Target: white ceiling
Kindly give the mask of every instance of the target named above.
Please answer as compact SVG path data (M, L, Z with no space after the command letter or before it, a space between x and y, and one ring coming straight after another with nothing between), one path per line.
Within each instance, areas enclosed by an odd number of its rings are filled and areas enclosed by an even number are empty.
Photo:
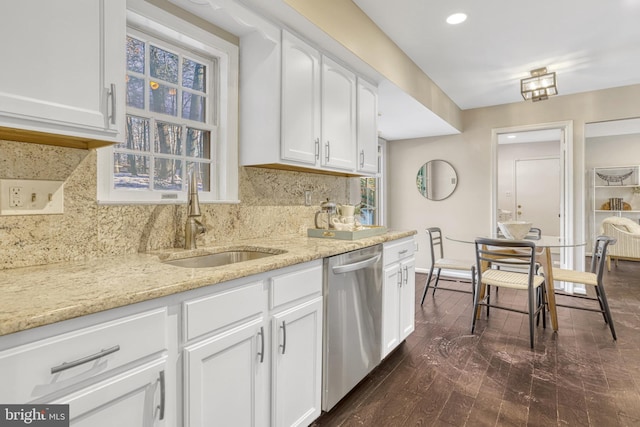
M353 0L462 110L523 101L519 91L520 78L528 77L530 70L544 66L557 73L559 96L576 93L640 83L640 0L538 0L534 2L507 0ZM388 140L396 140L459 133L453 127L391 83L381 78L379 84L380 136ZM373 76L376 72L280 0L238 0L266 18L296 31L323 49L348 63L364 75ZM249 17L235 18L235 25L225 25L226 9L232 11L232 0L168 0L238 35L246 28ZM456 26L446 25L445 18L453 12L464 12L469 16L465 22Z
M563 95L640 83L640 0L539 0L535 1L491 0L421 1L411 0L353 0L462 110L523 101L519 89L519 80L529 75L530 70L545 67L557 73L559 95ZM464 23L452 26L445 22L446 17L455 12L464 12L469 16Z

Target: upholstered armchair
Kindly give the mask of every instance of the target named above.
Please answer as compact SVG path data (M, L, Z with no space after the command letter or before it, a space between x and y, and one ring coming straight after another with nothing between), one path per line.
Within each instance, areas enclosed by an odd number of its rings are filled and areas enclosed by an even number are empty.
M608 217L603 220L601 230L601 234L612 237L617 239L617 243L608 247L608 255L609 257L608 266L610 270L610 260L612 259L617 263L617 259L640 261L640 224L628 218L622 217Z

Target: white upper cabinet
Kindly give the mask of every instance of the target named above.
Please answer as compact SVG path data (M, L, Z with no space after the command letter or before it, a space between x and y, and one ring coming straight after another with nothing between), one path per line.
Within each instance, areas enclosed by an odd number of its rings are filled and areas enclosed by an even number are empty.
M4 59L0 72L0 136L19 137L42 133L69 137L70 141L84 141L85 147L99 146L123 140L124 123L126 6L125 0L62 0L58 1L32 0L33 1L1 2L0 13L7 18L0 27L0 56ZM72 142L60 145L74 146Z
M355 118L356 104L356 75L327 57L323 55L322 62L322 112L321 117L322 125L321 129L323 150L322 164L330 167L348 170L355 170L355 162L356 122Z
M291 34L285 31L282 40L282 109L281 113L282 155L283 159L298 161L315 166L319 162L320 150L320 53Z
M365 166L357 169L357 100L356 75L285 29L274 34L273 28L263 28L263 32L253 31L241 37L240 88L240 163L244 166L263 166L282 169L305 170L320 173L350 176L369 175L377 172L377 139L375 139L375 169L370 168L370 156L364 161ZM368 85L363 98L364 104L362 125L363 141L370 140L370 135L377 135L376 120L371 114L377 103L374 86ZM370 150L365 148L364 155L371 156Z
M378 100L377 87L358 77L357 84L357 171L369 174L374 174L378 172L378 139L377 132Z

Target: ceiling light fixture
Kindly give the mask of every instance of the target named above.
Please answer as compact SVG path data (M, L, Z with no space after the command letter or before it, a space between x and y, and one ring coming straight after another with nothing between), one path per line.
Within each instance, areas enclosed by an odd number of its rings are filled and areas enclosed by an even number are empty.
M556 72L547 72L546 66L544 67L530 71L531 75L532 76L521 80L521 93L525 101L530 99L534 102L548 99L549 96L557 95L556 78Z
M463 13L455 13L446 18L446 22L449 24L454 25L459 24L463 22L467 19L467 15Z

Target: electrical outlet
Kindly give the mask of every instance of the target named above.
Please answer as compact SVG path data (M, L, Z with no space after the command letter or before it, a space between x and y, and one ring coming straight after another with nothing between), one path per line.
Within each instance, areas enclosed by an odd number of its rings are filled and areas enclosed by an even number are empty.
M63 214L63 181L0 179L0 215L30 215Z
M22 187L10 187L9 192L9 206L12 208L18 208L23 206L24 204L22 192Z
M305 206L311 206L311 190L305 190L304 192L305 202Z

